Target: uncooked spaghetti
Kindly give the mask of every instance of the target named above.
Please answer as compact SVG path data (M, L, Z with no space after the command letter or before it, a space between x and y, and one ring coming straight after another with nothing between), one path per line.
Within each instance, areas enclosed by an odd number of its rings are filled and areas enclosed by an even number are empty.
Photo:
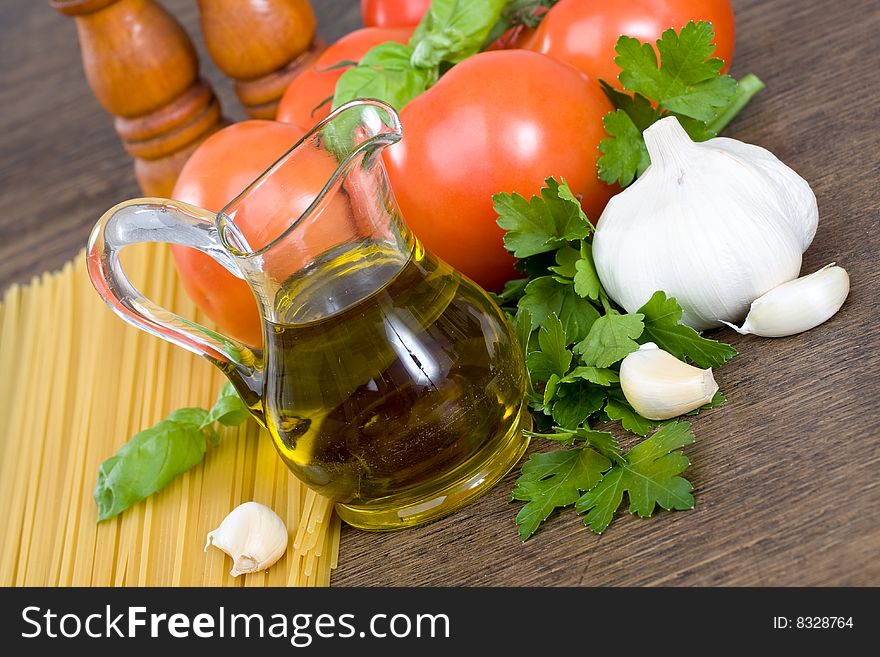
M82 255L59 272L36 278L28 285L10 287L0 304L0 467L0 497L8 513L0 544L0 586L327 586L337 562L341 526L330 501L301 485L276 455L271 440L252 422L223 432L220 447L209 447L204 461L158 493L100 525L92 495L99 463L113 454L130 436L162 419L177 407L211 405L222 383L222 375L206 361L127 325L103 305L90 285ZM285 520L292 538L285 556L266 572L231 578L229 558L219 550L202 551L206 537L238 503L255 499L276 511ZM205 322L179 285L166 246L149 245L128 249L125 267L149 297L181 314Z

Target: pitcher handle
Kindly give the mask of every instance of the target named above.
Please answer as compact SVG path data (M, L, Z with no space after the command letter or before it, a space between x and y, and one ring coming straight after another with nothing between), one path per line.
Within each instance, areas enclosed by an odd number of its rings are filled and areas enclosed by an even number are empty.
M144 242L162 242L195 248L211 257L237 278L245 278L231 255L222 247L213 214L190 204L161 198L141 198L123 202L108 210L96 224L90 236L87 249L87 267L91 281L99 294L115 313L134 326L197 354L216 360L229 360L247 371L253 371L255 360L253 352L244 344L177 315L149 300L129 281L122 268L119 253L126 246Z

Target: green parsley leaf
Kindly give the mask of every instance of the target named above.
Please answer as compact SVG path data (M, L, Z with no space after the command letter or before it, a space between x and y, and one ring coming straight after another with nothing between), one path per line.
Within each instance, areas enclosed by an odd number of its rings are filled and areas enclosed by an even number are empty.
M735 356L738 352L729 345L702 337L697 331L680 323L683 311L674 298L667 298L664 292L658 291L638 310L644 317L644 331L638 341L642 343L653 342L661 348L681 360L689 359L702 368L718 367Z
M600 300L600 294L602 291L602 287L594 262L592 252L592 245L586 241L583 241L580 252L580 258L575 264L575 268L576 272L573 279L575 292L580 296L596 301Z
M530 312L533 330L543 325L553 313L561 320L566 334L572 342L581 340L589 334L592 325L599 317L599 313L593 305L575 293L573 285L561 283L549 275L533 279L526 287L524 296L519 300L519 308Z
M646 170L651 162L641 133L649 126L664 116L674 115L694 141L704 141L715 136L749 101L763 87L763 83L750 73L739 83L728 75L721 75L722 60L712 57L714 32L710 22L690 22L678 32L673 29L665 30L656 44L656 52L652 45L627 36L621 36L616 45L616 62L622 69L619 80L628 93L617 89L603 80L599 83L616 110L604 116L604 125L609 136L600 143L601 156L598 162L599 178L610 184L617 183L625 187Z
M647 435L658 423L647 419L638 414L629 404L626 400L621 390L617 389L613 393L609 395L604 410L610 420L616 420L620 422L624 429L633 433L643 436Z
M605 402L606 392L603 388L594 387L584 383L578 383L566 387L564 395L560 395L552 406L552 416L556 423L566 429L574 429L584 422L595 412L601 409Z
M643 173L650 164L650 158L641 132L623 110L618 109L605 115L602 123L610 137L602 140L598 147L603 154L598 161L598 172L600 179L609 184L617 183L624 187L628 186L635 178Z
M706 127L706 133L713 137L721 132L740 111L749 103L751 99L765 87L764 83L756 76L750 73L744 76L737 81L736 93L732 101L722 110L718 112L716 116ZM694 140L698 140L688 127L686 120L682 124Z
M601 368L590 366L578 366L573 370L562 378L560 383L569 383L578 379L591 382L597 385L607 387L619 382L619 374L613 370L606 368Z
M546 380L555 374L559 380L568 372L573 354L567 349L568 341L562 324L555 314L551 314L539 330L538 339L540 350L529 354L527 359L527 363L533 377L540 380Z
M573 208L579 219L578 223L587 233L581 237L585 237L594 232L594 228L582 208L580 200L574 195L564 178L561 178L562 184L556 187L556 192L560 201L569 205L565 206L570 209ZM556 185L555 179L551 177L544 182L552 187Z
M575 437L573 433L562 429L558 427L553 427L555 433L543 433L526 430L522 431L524 435L531 438L539 438L554 441L569 447L575 442Z
M625 462L616 439L611 433L593 430L588 428L566 429L554 425L552 434L526 431L523 433L528 436L550 440L568 446L578 443L591 447L614 462Z
M707 123L688 117L676 115L676 118L692 140L698 142L706 141L718 135Z
M579 251L566 244L557 250L555 256L556 266L551 266L547 268L558 275L557 281L564 283L576 276L577 272L576 264L581 257Z
M543 410L549 409L551 406L553 398L555 395L560 379L559 375L551 374L545 385L545 387L542 399Z
M610 460L589 447L532 454L523 467L512 493L512 499L528 502L516 516L520 539L524 541L532 535L554 509L575 504L583 491L592 489L602 478L602 473L611 467Z
M533 196L528 200L516 193L501 193L493 196L493 208L499 216L497 224L505 230L504 245L516 258L523 258L558 249L569 241L586 237L592 228L578 201L574 197L564 180L560 183L552 178L548 178L540 196Z
M712 24L707 22L696 23L691 21L678 32L671 28L663 32L657 44L661 64L657 59L654 48L631 37L623 36L617 41L615 62L622 68L619 78L624 88L659 102L661 108L705 122L711 121L720 109L726 106L736 93L736 82L732 77L719 74L724 63L721 59L712 57L715 47L713 43L714 35Z
M602 431L597 431L587 428L579 428L574 431L574 438L592 447L611 461L617 463L625 462L624 456L621 452L617 440L611 433Z
M652 341L676 356L706 366L723 363L735 353L730 347L705 338L679 323L683 313L675 301L658 292L637 313L621 314L611 305L596 272L586 217L566 186L549 179L547 188L528 202L509 193L495 196L500 225L507 229L507 249L529 255L519 258L516 268L527 277L511 282L495 298L503 307L525 352L529 382L527 398L536 430L526 434L578 449L534 455L525 468L514 497L529 502L516 519L523 541L530 536L553 509L567 504L574 492L589 484L575 456L588 449L608 461L609 483L645 470L650 473L653 465L640 462L632 469L612 433L591 429L591 423L617 421L625 431L646 437L656 427L669 425L643 418L629 405L621 388L616 363L645 342ZM621 111L634 113L640 124L652 121L654 109L644 97L605 90ZM615 503L615 497L599 497L589 521L599 532L607 526L626 489L622 488ZM649 508L638 495L648 496L661 478L631 494L633 510ZM720 392L709 403L693 412L716 407L725 401ZM668 434L657 431L658 441Z
M624 315L612 310L609 314L600 317L593 322L588 335L584 340L575 345L574 351L581 355L584 364L601 368L606 368L640 347L634 339L639 337L643 333L644 326L642 320L644 316L636 312Z
M515 316L513 322L514 330L523 352L524 358L528 356L530 352L530 344L532 332L532 319L530 311L525 308L519 308Z
M551 251L524 258L518 259L514 264L514 268L520 272L529 279L533 279L542 276L547 275L550 267L556 264L555 256L555 252Z
M611 85L604 80L600 80L599 83L603 91L615 108L623 111L629 117L636 128L641 132L655 122L661 115L660 111L644 96L638 93L628 94Z
M501 292L497 295L493 295L498 303L502 305L513 302L514 303L519 300L525 292L525 288L530 280L523 278L521 279L513 279L506 282Z
M667 510L686 510L693 509L692 484L679 475L691 464L680 448L695 441L688 423L673 422L664 426L649 438L640 443L626 453L624 462L615 464L596 486L586 492L576 503L576 511L580 514L585 513L584 524L597 533L601 533L608 527L626 492L629 498L630 511L642 517L652 516L656 505Z

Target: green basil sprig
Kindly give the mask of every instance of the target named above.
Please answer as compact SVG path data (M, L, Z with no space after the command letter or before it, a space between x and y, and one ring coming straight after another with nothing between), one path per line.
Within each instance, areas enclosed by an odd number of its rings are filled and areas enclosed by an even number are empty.
M381 100L399 110L408 102L432 86L449 67L480 51L493 28L499 21L510 0L482 0L478 2L462 2L458 0L434 0L417 28L408 44L388 43L380 44L369 51L356 66L345 72L337 83L333 104L335 108L357 98L372 98Z
M93 495L98 508L98 522L114 517L135 503L162 489L176 477L202 461L209 439L214 446L219 445L219 433L216 423L227 426L235 426L244 422L250 415L248 408L228 381L221 390L218 400L210 410L199 408L184 408L176 410L157 424L136 434L113 455L99 466L98 479Z

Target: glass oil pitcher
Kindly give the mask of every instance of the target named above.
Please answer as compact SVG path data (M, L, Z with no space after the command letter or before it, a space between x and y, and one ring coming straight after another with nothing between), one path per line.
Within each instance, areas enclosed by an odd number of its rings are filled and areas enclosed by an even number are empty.
M388 530L422 523L452 512L493 485L515 465L528 445L521 429L530 420L525 405L527 378L520 346L497 306L479 287L424 250L405 225L388 184L380 152L401 138L399 119L392 109L376 101L355 101L340 108L311 131L217 215L181 202L152 198L127 201L107 211L95 227L88 246L88 270L96 289L116 313L133 325L205 357L222 369L248 404L255 418L267 428L282 459L306 485L335 500L341 519L361 529ZM144 298L125 276L118 259L121 248L139 242L167 242L200 249L251 286L263 321L263 348L261 352L176 315ZM301 179L320 175L327 182L302 213Z

